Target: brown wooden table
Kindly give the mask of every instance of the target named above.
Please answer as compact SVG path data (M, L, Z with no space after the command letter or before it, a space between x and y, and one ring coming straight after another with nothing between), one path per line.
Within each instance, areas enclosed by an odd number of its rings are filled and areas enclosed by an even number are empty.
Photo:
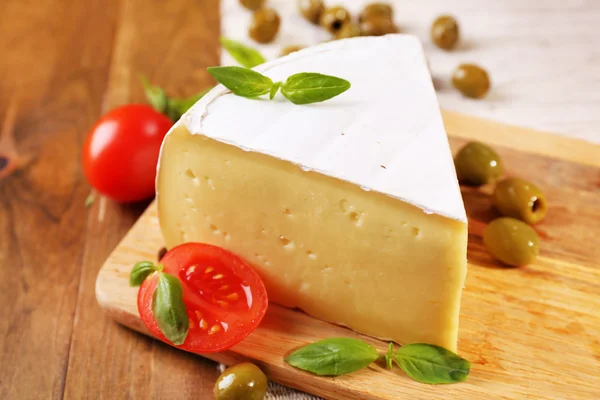
M205 68L219 63L217 45L219 30L218 0L1 0L0 5L0 120L3 124L0 155L17 157L20 164L15 171L7 164L0 173L0 399L93 398L185 398L204 399L209 397L218 372L214 363L183 352L174 352L167 346L121 327L103 314L96 303L94 285L99 267L147 205L123 206L105 199L97 199L89 209L83 206L90 189L83 175L80 160L80 151L86 132L101 114L120 104L145 101L137 75L142 72L173 95L190 95L212 84Z

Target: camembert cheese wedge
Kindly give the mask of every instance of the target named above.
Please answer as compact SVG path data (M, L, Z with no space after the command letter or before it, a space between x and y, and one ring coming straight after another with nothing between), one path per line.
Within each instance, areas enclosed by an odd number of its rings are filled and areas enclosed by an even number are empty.
M460 300L466 272L467 221L442 119L420 42L409 34L349 39L322 44L267 63L255 69L276 81L298 72L317 72L347 79L353 87L334 99L312 105L294 105L279 95L272 101L240 98L219 85L204 97L173 127L163 143L157 178L157 191L160 225L168 248L190 240L222 246L251 262L262 276L272 302L298 308L315 317L346 326L361 333L402 343L425 342L456 350Z

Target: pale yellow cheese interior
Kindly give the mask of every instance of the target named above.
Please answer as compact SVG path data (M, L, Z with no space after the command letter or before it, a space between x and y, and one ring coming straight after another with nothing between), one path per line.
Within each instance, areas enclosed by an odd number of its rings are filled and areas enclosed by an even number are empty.
M166 138L160 163L157 188L160 225L168 248L184 242L197 241L221 246L237 254L255 266L266 284L271 301L290 307L297 307L317 318L347 326L361 333L402 343L425 342L456 350L460 299L466 273L467 227L465 223L434 214L428 214L416 206L319 173L303 170L297 165L265 155L240 149L200 135L192 135L181 125Z

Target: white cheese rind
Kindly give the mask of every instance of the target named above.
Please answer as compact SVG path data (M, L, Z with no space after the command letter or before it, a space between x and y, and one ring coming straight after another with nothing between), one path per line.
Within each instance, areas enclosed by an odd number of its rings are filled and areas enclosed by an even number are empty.
M292 104L280 95L274 100L251 100L235 96L222 86L218 86L203 98L180 120L192 134L201 134L219 141L295 163L304 168L353 183L366 190L373 190L418 206L427 212L466 222L466 216L439 108L420 42L411 35L388 35L383 37L357 38L325 43L264 64L254 68L275 80L282 80L297 72L317 72L343 77L352 83L351 89L339 96L323 103L300 106Z

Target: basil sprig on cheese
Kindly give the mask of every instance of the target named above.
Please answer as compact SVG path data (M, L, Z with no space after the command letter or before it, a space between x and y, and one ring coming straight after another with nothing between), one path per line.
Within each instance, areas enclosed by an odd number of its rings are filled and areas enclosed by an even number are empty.
M289 354L285 359L287 363L295 367L318 375L337 376L357 371L366 367L381 357L376 349L367 343L360 340L347 338L329 338L305 346ZM392 368L394 362L410 377L419 382L429 384L441 384L462 382L466 380L470 371L470 365L469 361L442 347L430 344L418 343L403 346L394 351L394 346L391 342L384 356L387 367Z
M189 321L183 299L183 292L181 283L177 277L163 272L163 264L156 265L149 261L143 261L135 264L130 273L129 282L131 286L139 286L154 272L158 273L157 280L157 285L152 300L152 312L155 320L160 330L165 336L170 341L175 345L180 345L184 343L189 331Z
M274 98L278 90L289 100L295 104L307 104L321 102L332 98L348 90L351 86L350 82L341 78L317 73L300 73L292 75L282 82L273 82L270 78L250 69L234 66L225 67L209 67L208 72L220 83L236 95L248 98L256 98L266 94L270 94L270 99Z

